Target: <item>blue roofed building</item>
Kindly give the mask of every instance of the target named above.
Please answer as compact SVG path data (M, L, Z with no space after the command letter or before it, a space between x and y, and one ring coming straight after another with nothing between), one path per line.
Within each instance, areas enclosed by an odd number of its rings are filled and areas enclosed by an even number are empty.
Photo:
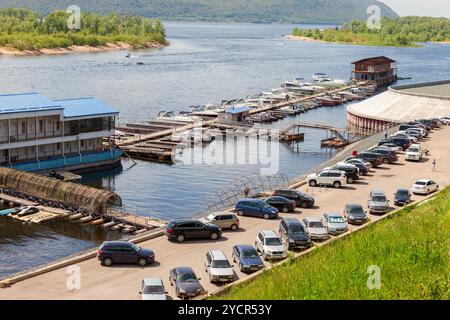
M250 110L252 110L250 107L246 106L233 106L223 111L218 114L218 121L222 123L241 123L245 121L249 114Z
M115 120L119 113L115 110L94 98L82 98L52 101L38 93L25 93L23 94L8 94L0 95L0 165L26 171L44 171L60 169L73 170L92 168L100 166L111 166L119 163L123 152L115 147L113 138L115 129Z

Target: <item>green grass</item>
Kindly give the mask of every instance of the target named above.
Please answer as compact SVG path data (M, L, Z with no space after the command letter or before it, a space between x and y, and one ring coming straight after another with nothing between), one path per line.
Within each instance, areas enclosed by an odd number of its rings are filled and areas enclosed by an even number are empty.
M406 208L379 222L369 226L345 238L319 248L308 254L266 271L252 281L233 287L227 292L215 299L249 300L254 299L280 299L284 300L297 299L449 299L450 201L450 187L438 194L436 198L421 205ZM381 271L381 288L370 290L367 286L368 277L367 268L372 265L379 266Z

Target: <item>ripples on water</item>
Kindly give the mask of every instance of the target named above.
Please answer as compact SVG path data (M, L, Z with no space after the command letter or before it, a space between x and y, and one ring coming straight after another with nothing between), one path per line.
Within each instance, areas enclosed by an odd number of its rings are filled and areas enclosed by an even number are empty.
M298 77L309 78L314 72L325 72L336 78L347 79L350 74L350 62L369 56L385 55L399 61L400 75L414 78L409 82L449 79L450 61L441 58L450 56L450 47L443 45L428 45L423 48L385 48L286 41L280 35L290 33L294 25L174 23L167 23L167 33L172 45L164 49L140 50L132 53L136 58L126 59L123 52L33 57L0 57L0 93L38 91L53 99L83 96L93 96L120 110L120 122L141 121L154 117L162 110L187 110L188 105L216 103L224 99L239 98L278 86L283 81ZM209 193L222 188L238 177L258 172L258 167L241 165L225 166L174 166L138 161L138 165L130 168L131 162L124 160L123 168L86 175L82 182L114 190L120 194L128 210L147 216L158 215L168 219L178 217L189 217L205 209ZM116 237L97 230L66 223L53 223L43 226L25 224L3 217L0 221L0 277L15 272L78 252L97 245L105 239ZM305 129L305 141L297 146L301 152L296 153L287 144L280 145L280 171L291 178L303 174L328 158L329 154L320 149L319 141L326 137L323 130ZM297 118L303 121L327 122L337 126L345 126L345 106L313 110ZM295 119L287 118L272 125L281 129ZM145 66L136 66L137 60L145 62Z

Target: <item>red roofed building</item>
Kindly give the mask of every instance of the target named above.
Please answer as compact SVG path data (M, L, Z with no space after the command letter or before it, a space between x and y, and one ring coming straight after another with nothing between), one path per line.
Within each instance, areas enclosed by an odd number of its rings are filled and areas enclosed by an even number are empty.
M397 81L397 69L395 65L396 61L393 60L384 56L378 56L380 57L375 57L363 59L352 63L353 69L352 68L351 78L354 80L363 81L367 81L375 83L379 86L384 86L389 85Z

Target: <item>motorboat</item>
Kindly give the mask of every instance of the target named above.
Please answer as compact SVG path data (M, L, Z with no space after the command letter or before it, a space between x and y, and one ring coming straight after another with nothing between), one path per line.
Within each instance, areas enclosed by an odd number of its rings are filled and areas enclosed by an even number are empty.
M337 87L342 86L346 84L346 81L344 80L340 80L334 79L330 77L323 73L315 73L312 77L314 83L320 85L320 86L331 87Z
M200 121L202 120L200 117L192 115L176 115L174 111L161 111L156 119L158 121L166 122L164 121L173 122L180 122L191 123L196 121Z

